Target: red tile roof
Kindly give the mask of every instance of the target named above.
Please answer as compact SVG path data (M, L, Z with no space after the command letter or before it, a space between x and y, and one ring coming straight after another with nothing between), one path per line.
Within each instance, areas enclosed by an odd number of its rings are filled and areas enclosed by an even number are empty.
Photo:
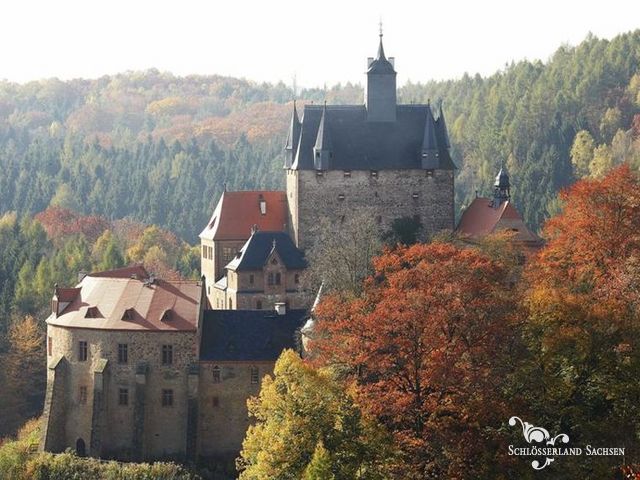
M541 239L526 226L520 214L510 201L503 202L495 209L491 204L492 200L487 198L478 197L465 209L456 230L459 235L475 240L478 240L488 235L502 231L509 231L514 232L514 241L520 243L524 243L532 246L541 245Z
M212 240L245 240L250 237L252 225L257 225L259 230L268 231L285 231L288 217L286 193L282 191L240 191L238 192L224 192L219 201L207 226L200 234L200 238ZM260 208L260 200L266 201L266 210L264 215Z
M200 311L201 285L195 281L168 281L156 279L151 283L144 277L131 278L131 271L140 273L145 269L138 265L132 269L128 268L88 275L78 285L76 289L66 289L79 291L68 306L56 317L53 313L47 320L47 324L73 328L161 331L196 331ZM99 315L87 315L88 309L94 309ZM126 319L125 311L132 312L131 319ZM170 310L169 316L164 314Z
M66 302L70 302L74 300L80 292L80 288L60 288L56 287L55 291L55 295L59 302L65 303Z
M130 266L112 270L99 272L94 272L87 275L91 277L114 278L130 278L135 275L139 279L146 279L150 277L143 265L137 264Z

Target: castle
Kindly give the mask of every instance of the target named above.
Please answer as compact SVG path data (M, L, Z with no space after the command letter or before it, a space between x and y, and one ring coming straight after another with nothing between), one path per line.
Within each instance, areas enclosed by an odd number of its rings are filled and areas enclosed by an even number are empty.
M70 448L82 455L133 460L164 458L236 458L248 425L246 399L258 393L262 376L272 372L275 361L284 348L300 348L300 329L310 316L299 278L307 265L304 254L323 233L318 228L339 229L348 215L370 215L382 232L389 229L395 219L409 217L421 225L421 240L441 230L454 228L454 170L446 124L441 107L435 116L430 105L397 105L394 59L385 57L381 34L377 57L368 60L365 103L351 106L306 105L300 119L295 104L285 148L286 191L224 192L200 235L202 281L170 281L154 278L141 265L86 275L73 289L56 286L47 323L47 382L41 448L55 453ZM475 232L488 207L502 216L510 200L504 197L498 206L475 207L463 217L462 230Z

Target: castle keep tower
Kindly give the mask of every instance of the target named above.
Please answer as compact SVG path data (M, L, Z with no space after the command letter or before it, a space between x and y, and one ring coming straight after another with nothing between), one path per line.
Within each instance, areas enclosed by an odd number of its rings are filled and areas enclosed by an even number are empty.
M385 57L381 33L377 57L368 59L367 79L364 102L360 105L305 105L301 120L295 104L285 150L286 187L289 232L300 249L308 249L327 224L336 229L350 216L368 216L380 226L381 234L389 230L395 219L410 217L422 226L420 239L424 240L440 230L454 228L454 166L449 153L450 144L443 112L440 108L436 118L430 104L397 105L395 59Z

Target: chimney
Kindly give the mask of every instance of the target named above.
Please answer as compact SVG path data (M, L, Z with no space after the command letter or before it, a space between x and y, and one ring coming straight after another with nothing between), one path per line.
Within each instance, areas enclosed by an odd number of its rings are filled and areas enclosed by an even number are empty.
M57 318L57 317L59 313L59 301L57 293L58 293L58 284L56 283L54 287L54 294L52 298L51 305L52 314Z
M286 315L286 303L282 302L276 302L274 305L277 315L281 316Z
M264 198L263 194L259 194L258 198L259 202L259 207L261 215L265 215L266 213L266 201Z

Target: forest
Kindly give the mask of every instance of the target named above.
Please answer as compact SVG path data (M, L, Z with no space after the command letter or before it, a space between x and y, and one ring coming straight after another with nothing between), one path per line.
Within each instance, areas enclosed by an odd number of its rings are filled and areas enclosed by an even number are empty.
M362 103L363 86L350 84L295 91L283 83L269 84L212 75L179 77L153 69L86 80L43 80L20 84L0 80L0 362L0 383L11 388L0 389L0 437L16 434L25 421L39 414L44 388L43 324L54 283L72 285L80 271L102 270L141 261L161 276L197 278L199 267L197 237L223 189L283 188L282 151L294 96L300 104L325 101L340 104ZM477 192L487 194L498 167L505 165L511 175L513 200L529 225L549 238L576 238L563 233L558 221L570 197L558 194L581 179L595 195L610 171L619 173L604 186L622 182L621 163L637 173L640 161L640 30L605 40L590 36L576 46L562 46L547 61L515 61L491 76L467 75L455 80L407 84L398 88L399 102L443 102L456 166L456 210L458 215ZM515 347L529 356L557 348L550 372L541 372L530 362L531 374L556 383L559 403L586 397L595 410L580 413L590 422L588 434L609 434L600 407L622 412L614 424L621 430L634 411L623 391L624 379L605 369L607 377L596 376L593 369L616 366L615 357L630 362L625 355L628 330L613 339L600 335L604 330L588 330L590 338L624 350L599 364L592 345L570 343L587 326L564 323L559 331L547 330L548 312L579 312L581 319L600 318L602 311L580 311L579 301L610 300L611 290L599 291L590 298L573 275L600 275L612 284L637 292L633 263L603 271L559 272L551 256L546 263L535 264L526 275L528 290L508 298L494 298L504 308L530 309L534 321ZM409 261L400 257L432 256L484 268L483 276L497 284L506 260L467 256L440 243L398 253L374 265L382 273L395 272L393 263ZM427 440L405 425L426 422L420 429L443 443L453 431L430 430L429 418L402 418L374 409L347 413L353 417L385 418L396 442L378 444L381 452L401 445L407 455ZM460 473L461 450L444 453L449 463L440 466L429 463L438 452L423 451L420 468ZM344 414L344 393L327 374L305 369L311 381L326 384L330 400ZM349 313L366 300L372 309L382 292L360 285L361 299L333 299ZM320 463L337 451L328 437L305 452ZM566 418L524 400L523 405L562 429ZM541 301L558 286L545 283L553 280L576 288L554 304ZM377 423L368 421L356 427L379 439L386 435ZM627 315L637 307L632 300L610 306ZM483 345L479 355L506 354L493 344ZM617 391L606 394L596 388L615 378ZM573 372L567 360L577 352L584 362ZM251 443L248 439L244 468L253 469ZM600 244L611 253L610 243L622 240L604 234ZM362 398L378 395L377 385L365 385ZM634 243L625 243L620 250L627 257L637 250ZM353 360L334 352L343 367L354 368ZM462 410L468 391L451 400ZM495 412L485 412L489 421L504 405L494 398ZM505 388L515 389L522 378L513 375ZM549 344L529 343L543 331ZM441 278L449 272L435 269L428 274ZM477 378L483 393L493 387ZM348 321L326 306L329 316ZM484 431L468 430L470 435L485 435ZM621 400L608 404L607 394ZM477 305L492 314L488 304Z

